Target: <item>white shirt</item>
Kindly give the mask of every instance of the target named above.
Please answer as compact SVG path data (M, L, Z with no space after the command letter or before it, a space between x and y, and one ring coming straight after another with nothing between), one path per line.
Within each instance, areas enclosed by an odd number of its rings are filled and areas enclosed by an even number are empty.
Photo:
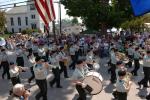
M146 54L143 59L143 67L150 67L150 56L149 58Z
M33 68L35 76L35 79L39 80L43 80L46 79L47 75L47 70L44 66L43 64L35 64L35 66Z
M10 68L9 72L10 74L11 79L13 77L17 77L19 74L19 70L18 66L13 67L15 68Z

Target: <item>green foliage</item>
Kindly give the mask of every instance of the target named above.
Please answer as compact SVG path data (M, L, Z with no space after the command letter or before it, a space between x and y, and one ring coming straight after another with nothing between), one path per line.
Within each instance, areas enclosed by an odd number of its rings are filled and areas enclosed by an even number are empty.
M31 33L35 32L41 33L41 30L39 29L30 29L26 28L28 29L22 30L22 34L33 34Z
M81 18L83 22L87 27L88 29L97 30L99 31L100 29L102 32L106 32L107 29L114 27L120 27L120 25L124 22L128 20L132 20L134 18L131 7L130 2L130 0L111 0L112 1L111 4L109 2L110 0L61 0L61 2L65 7L67 10L67 14L69 14L71 16L77 17L81 17Z
M5 12L0 10L0 32L4 32L5 28L6 21Z
M144 23L149 22L150 22L150 16L148 13L147 15L139 17L137 17L131 20L125 21L125 22L121 24L121 28L126 29L130 29L130 30L135 32L136 31L140 31L144 29L145 28L146 28L144 24Z
M79 23L77 18L76 17L72 19L72 24L74 25Z

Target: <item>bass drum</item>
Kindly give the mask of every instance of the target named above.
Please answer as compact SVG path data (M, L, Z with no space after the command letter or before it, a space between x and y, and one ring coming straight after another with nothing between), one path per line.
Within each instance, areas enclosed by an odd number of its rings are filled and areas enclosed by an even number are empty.
M102 91L103 87L102 83L103 79L101 75L97 72L93 71L92 71L88 73L87 74L84 79L83 82L84 83L89 86L92 90L93 91L87 92L87 93L91 95L96 95L100 93Z

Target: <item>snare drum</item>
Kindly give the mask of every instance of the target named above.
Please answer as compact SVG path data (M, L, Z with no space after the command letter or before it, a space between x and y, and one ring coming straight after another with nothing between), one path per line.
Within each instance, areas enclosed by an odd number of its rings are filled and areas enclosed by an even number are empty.
M83 83L84 83L92 88L92 91L89 93L90 92L86 92L91 95L96 95L100 93L102 91L103 87L102 83L103 79L101 75L97 72L92 71L88 73L87 74L85 78L84 77Z

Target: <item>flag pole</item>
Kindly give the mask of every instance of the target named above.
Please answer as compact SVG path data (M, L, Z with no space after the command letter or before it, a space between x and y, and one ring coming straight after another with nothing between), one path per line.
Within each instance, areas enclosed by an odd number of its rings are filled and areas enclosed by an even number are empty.
M52 21L53 27L53 32L54 38L56 41L56 37L55 28L55 21L56 20Z
M60 35L62 35L62 28L61 15L61 4L60 0L59 1L59 16L60 20L59 18L60 22L60 27L59 25L60 29Z

